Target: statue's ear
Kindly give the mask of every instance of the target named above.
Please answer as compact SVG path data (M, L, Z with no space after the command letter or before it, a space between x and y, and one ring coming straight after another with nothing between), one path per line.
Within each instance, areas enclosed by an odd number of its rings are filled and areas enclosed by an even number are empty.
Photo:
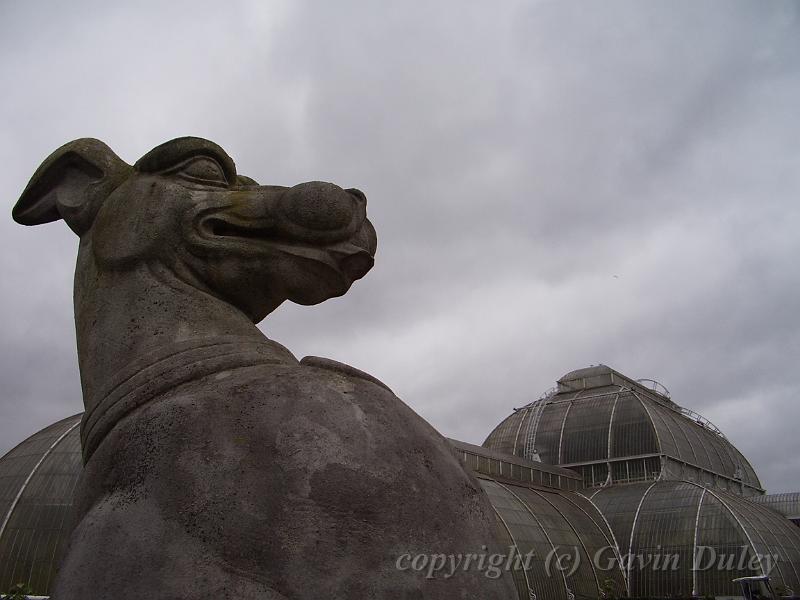
M89 230L104 199L130 175L132 168L122 160L103 142L90 138L82 138L68 143L53 152L36 171L12 211L13 220L25 225L36 225L54 221L63 218L72 230L80 236Z

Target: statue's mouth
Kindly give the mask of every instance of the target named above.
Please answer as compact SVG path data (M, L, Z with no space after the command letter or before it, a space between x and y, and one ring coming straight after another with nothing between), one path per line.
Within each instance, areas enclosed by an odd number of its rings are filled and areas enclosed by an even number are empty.
M363 277L374 266L375 239L373 226L365 219L358 231L347 239L321 243L314 239L319 232L309 232L312 239L304 239L283 231L273 221L265 219L255 219L243 222L226 215L215 214L204 217L200 223L200 229L206 239L220 239L243 240L251 243L266 244L286 253L320 262L339 272L352 282Z
M209 217L203 221L202 225L206 232L211 235L217 237L230 237L260 240L275 239L277 232L275 228L267 225L261 226L257 224L241 224L217 217Z

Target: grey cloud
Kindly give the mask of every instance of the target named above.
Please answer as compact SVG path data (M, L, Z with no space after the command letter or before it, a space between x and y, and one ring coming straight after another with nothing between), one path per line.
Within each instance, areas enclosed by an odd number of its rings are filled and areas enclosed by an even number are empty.
M800 56L800 19L796 2L607 3L521 2L489 7L480 3L448 2L422 7L368 3L250 2L125 5L87 3L76 7L4 4L0 21L2 135L0 180L8 209L37 165L53 148L77 136L100 136L129 162L165 139L190 133L222 143L242 171L260 181L285 184L322 178L365 190L380 239L376 268L346 296L313 308L282 306L261 328L297 354L328 355L376 374L445 434L478 443L512 408L532 400L566 371L600 361L633 375L663 379L678 402L707 413L748 455L770 489L800 489L800 467L792 434L799 386L792 367L798 358L798 235ZM27 230L0 219L4 284L0 453L39 427L81 408L69 300L75 241L62 225Z

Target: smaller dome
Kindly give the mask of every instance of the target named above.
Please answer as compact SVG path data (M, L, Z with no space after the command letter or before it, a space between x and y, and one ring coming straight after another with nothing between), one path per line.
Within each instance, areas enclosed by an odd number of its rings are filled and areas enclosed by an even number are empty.
M732 582L733 578L769 574L774 584L781 584L793 590L800 590L800 530L776 512L740 496L704 486L695 482L660 481L603 488L587 495L604 515L619 542L621 555L652 560L646 567L634 561L627 573L632 597L664 598L671 597L690 597L694 591L699 596L740 596L739 592ZM655 558L660 556L665 568L653 568Z
M691 480L744 495L763 494L759 479L748 461L713 424L698 414L680 406L665 394L665 388L637 382L603 364L569 372L558 380L557 387L537 400L515 411L492 431L483 444L487 448L531 459L537 456L545 463L575 468L584 474L585 485L592 486L662 478Z
M71 509L73 492L82 467L82 461L79 426L82 413L57 422L24 440L0 459L0 591L5 591L20 582L30 587L35 595L49 595L56 568L70 531L69 513Z

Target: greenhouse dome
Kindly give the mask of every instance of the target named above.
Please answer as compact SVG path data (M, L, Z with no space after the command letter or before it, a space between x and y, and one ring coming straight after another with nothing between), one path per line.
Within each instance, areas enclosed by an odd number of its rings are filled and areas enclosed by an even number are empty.
M23 441L0 459L0 591L4 592L19 582L29 586L35 594L47 595L70 527L69 518L74 488L82 467L79 425L81 413L54 423Z
M572 468L581 473L587 487L652 480L659 478L694 481L707 486L743 495L763 494L764 490L751 464L718 429L700 415L678 405L669 396L665 388L633 380L606 366L600 365L570 372L558 380L557 387L537 400L513 412L490 433L483 445L493 450Z

